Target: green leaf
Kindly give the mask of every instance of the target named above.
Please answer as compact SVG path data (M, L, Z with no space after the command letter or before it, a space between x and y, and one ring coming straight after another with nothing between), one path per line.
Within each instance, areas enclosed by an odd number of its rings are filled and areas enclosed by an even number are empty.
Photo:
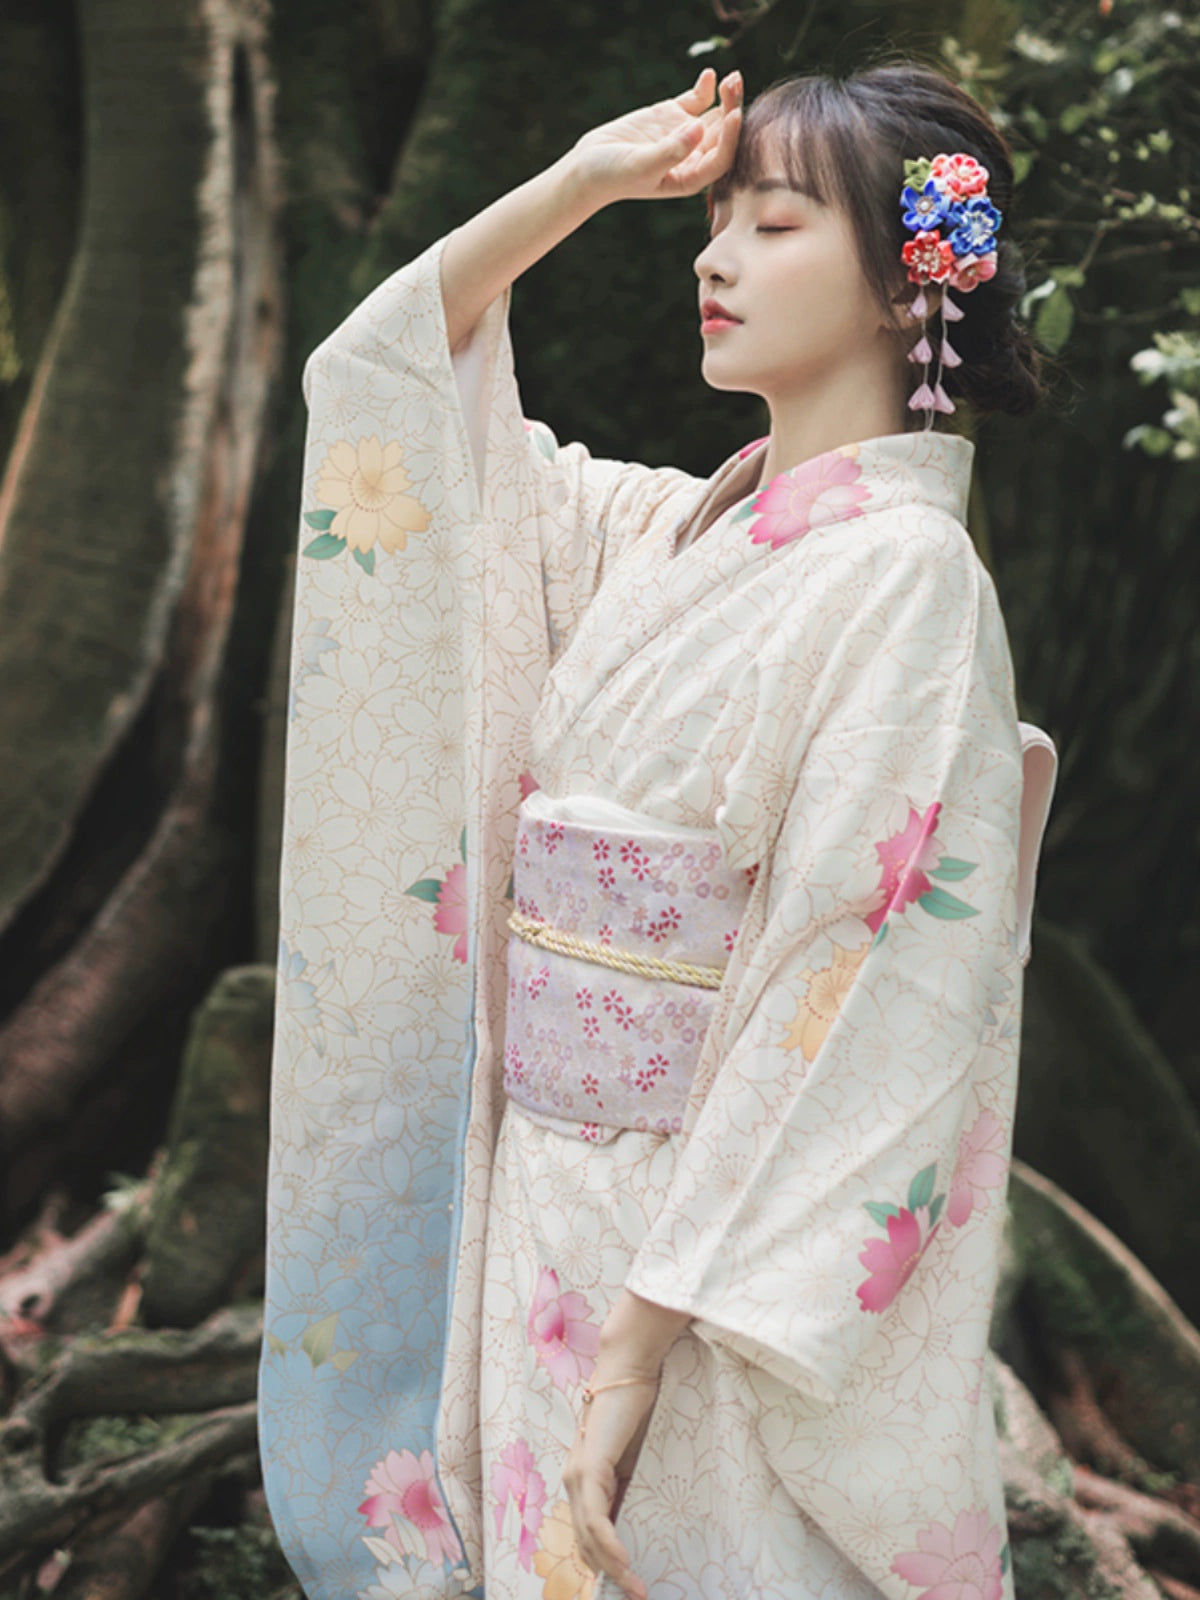
M428 903L436 903L442 886L441 880L426 878L417 882L404 892Z
M877 931L869 949L873 950L877 946L882 943L886 935L888 928L888 923L885 919L880 925Z
M918 904L931 915L948 920L964 918L978 914L978 910L942 889L934 887L918 898Z
M907 1203L909 1211L913 1211L930 1203L936 1174L936 1162L921 1170L913 1179L909 1189Z
M865 1202L864 1207L875 1222L882 1226L886 1227L887 1221L890 1217L900 1216L900 1209L892 1203Z
M530 430L537 448L549 460L554 460L557 454L556 443L549 428L545 424L537 423Z
M375 552L373 548L365 552L357 548L352 551L354 560L368 576L373 576L375 565Z
M1002 1574L1008 1573L1010 1562L1010 1546L1007 1541L1000 1552L1000 1561Z
M1127 431L1122 440L1124 448L1131 448L1138 445L1150 456L1159 457L1167 454L1173 448L1173 437L1164 429L1143 423Z
M339 1313L332 1313L309 1325L301 1336L301 1347L310 1357L313 1367L317 1367L330 1357L337 1328Z
M930 1205L930 1224L931 1228L937 1222L945 1202L945 1194L934 1197Z
M467 858L467 829L464 824L460 838L460 853L463 861L466 862Z
M904 165L905 182L916 190L923 189L931 173L931 162L927 157L909 160L905 160Z
M1061 265L1052 269L1052 276L1057 284L1070 287L1082 287L1086 281L1085 273L1076 265Z
M287 1346L275 1333L268 1332L267 1337L267 1341L270 1351L274 1354L282 1354L287 1352Z
M731 524L746 520L757 515L757 503L758 497L756 494L753 498L740 508L729 520Z
M1059 113L1058 122L1060 131L1066 134L1074 134L1093 114L1093 109L1091 105L1084 103L1075 103L1067 106Z
M1045 298L1039 306L1035 326L1036 337L1048 352L1055 353L1061 349L1070 335L1074 317L1074 308L1070 296L1062 286L1056 284L1054 291Z
M339 1373L344 1372L358 1357L358 1351L342 1350L332 1353L331 1359L333 1365Z
M928 870L928 876L939 878L948 881L961 880L977 869L977 864L961 859L944 856L940 859L938 867Z
M308 525L318 531L328 531L336 517L336 511L331 509L321 509L316 511L306 512L303 519Z
M505 892L505 898L509 899L513 898L515 886L513 874L510 873L510 877Z
M329 533L325 532L320 534L304 548L303 554L319 559L328 559L341 553L345 546L345 540Z
M1015 150L1013 154L1012 162L1014 177L1014 187L1022 182L1028 175L1036 158L1034 151L1024 150Z

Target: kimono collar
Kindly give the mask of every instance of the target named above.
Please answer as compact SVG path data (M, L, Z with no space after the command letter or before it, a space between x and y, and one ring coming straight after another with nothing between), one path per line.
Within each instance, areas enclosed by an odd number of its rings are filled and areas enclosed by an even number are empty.
M775 476L767 485L754 489L769 438L754 440L728 459L711 478L703 503L708 505L718 498L728 506L747 495L751 498L730 517L731 525L747 521L750 542L776 549L817 529L903 504L922 504L944 510L965 526L975 445L962 435L917 431L867 438L821 453Z

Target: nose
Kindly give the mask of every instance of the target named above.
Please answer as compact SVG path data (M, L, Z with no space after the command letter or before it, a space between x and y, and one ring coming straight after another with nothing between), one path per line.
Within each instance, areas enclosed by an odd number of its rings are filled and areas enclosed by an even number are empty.
M722 235L717 235L706 243L694 259L693 268L701 283L729 283L733 275L728 258L728 247L722 245Z

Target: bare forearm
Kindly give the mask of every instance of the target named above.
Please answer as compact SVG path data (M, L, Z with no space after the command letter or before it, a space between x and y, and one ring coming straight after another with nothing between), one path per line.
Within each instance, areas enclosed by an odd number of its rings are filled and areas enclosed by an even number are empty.
M551 166L498 199L451 233L441 255L441 285L450 350L465 342L484 310L509 284L604 205L570 151Z
M656 1375L670 1347L691 1319L687 1313L679 1312L647 1300L627 1289L622 1289L602 1326L596 1381L606 1378L645 1374Z

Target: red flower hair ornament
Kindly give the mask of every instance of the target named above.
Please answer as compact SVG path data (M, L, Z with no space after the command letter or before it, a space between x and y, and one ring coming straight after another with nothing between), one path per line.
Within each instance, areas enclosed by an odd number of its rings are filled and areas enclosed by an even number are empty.
M952 413L956 408L941 385L942 367L960 366L962 358L949 344L944 325L965 315L948 291L970 292L996 273L995 236L1003 217L987 195L988 170L966 152L939 153L932 157L906 161L900 201L904 225L916 235L902 246L901 255L911 281L919 285L918 293L907 309L910 319L923 322L921 337L908 354L909 361L923 364L922 381L907 403L911 410L926 409L926 430L932 426L934 412ZM931 282L943 286L940 304L941 330L938 366L932 386L928 380L932 352L927 329L928 307L923 287Z

